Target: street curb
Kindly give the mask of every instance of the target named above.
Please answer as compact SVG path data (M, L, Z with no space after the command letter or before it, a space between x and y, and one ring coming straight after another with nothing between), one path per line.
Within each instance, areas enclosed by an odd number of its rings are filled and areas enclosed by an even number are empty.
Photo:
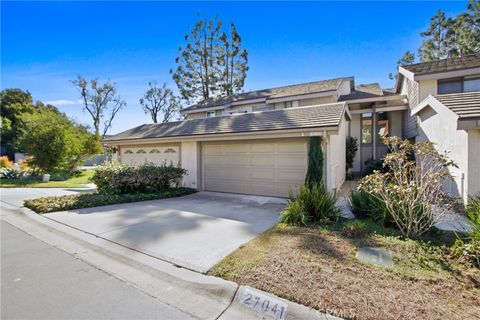
M222 315L218 320L242 320L247 318L252 319L274 319L297 320L303 319L322 320L342 320L342 319L334 316L325 314L313 309L307 307L276 296L270 293L266 292L247 286L241 285L237 291L233 303ZM276 302L283 303L288 307L284 318L270 316L260 312L252 310L252 309L245 306L242 301L244 294L247 291L270 297L271 298L270 302Z
M128 248L89 233L84 232L38 214L27 208L13 207L2 202L2 206L17 211L12 214L2 215L1 219L36 238L128 283L162 302L200 319L238 320L251 319L276 319L278 318L251 310L241 303L242 294L247 290L262 294L269 297L274 301L279 301L288 306L284 317L278 319L295 320L300 319L339 320L340 318L328 315L307 307L278 297L272 294L246 286L241 286L233 282L216 277L206 275L174 265L170 263Z
M236 283L177 267L171 264L131 250L113 243L47 219L26 208L17 209L18 214L3 215L1 219L36 238L124 281L164 303L169 305L200 319L215 319L229 307L234 297L238 287Z

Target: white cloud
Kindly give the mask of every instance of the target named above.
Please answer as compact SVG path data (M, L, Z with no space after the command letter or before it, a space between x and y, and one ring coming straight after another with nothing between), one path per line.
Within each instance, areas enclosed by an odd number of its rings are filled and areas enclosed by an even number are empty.
M43 102L46 104L50 104L56 106L63 106L72 105L76 104L81 103L81 100L52 100L51 101L47 101Z

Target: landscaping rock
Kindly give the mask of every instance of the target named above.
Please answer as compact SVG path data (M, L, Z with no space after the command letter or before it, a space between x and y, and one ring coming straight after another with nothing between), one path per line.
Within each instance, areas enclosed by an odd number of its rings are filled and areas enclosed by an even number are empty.
M393 267L392 253L384 248L379 248L366 246L359 249L355 257L360 261L366 263L371 263L380 266L384 267L389 268Z
M337 207L338 207L341 209L342 213L341 212L341 217L347 219L355 219L355 217L353 213L352 213L350 209L349 202L348 198L344 197L338 197L336 203Z

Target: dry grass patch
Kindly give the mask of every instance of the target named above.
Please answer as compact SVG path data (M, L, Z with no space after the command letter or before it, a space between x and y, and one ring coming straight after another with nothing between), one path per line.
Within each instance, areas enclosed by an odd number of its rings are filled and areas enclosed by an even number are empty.
M280 224L253 240L230 255L210 270L210 274L273 293L279 296L305 305L327 313L350 319L470 319L480 316L480 273L479 269L462 267L449 260L441 240L436 242L404 240L392 230L388 230L369 224L367 233L357 238L349 238L343 235L340 226L328 228L312 228L292 227ZM396 266L389 270L370 265L362 264L355 259L356 248L366 245L385 247L393 251Z

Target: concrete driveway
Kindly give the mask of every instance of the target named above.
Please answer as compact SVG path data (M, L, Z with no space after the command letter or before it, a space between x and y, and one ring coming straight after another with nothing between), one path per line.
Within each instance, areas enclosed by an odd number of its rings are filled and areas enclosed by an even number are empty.
M184 197L85 209L46 214L46 217L144 253L196 271L205 272L227 255L262 232L272 227L278 220L279 213L285 205L285 199L207 192L200 192Z

